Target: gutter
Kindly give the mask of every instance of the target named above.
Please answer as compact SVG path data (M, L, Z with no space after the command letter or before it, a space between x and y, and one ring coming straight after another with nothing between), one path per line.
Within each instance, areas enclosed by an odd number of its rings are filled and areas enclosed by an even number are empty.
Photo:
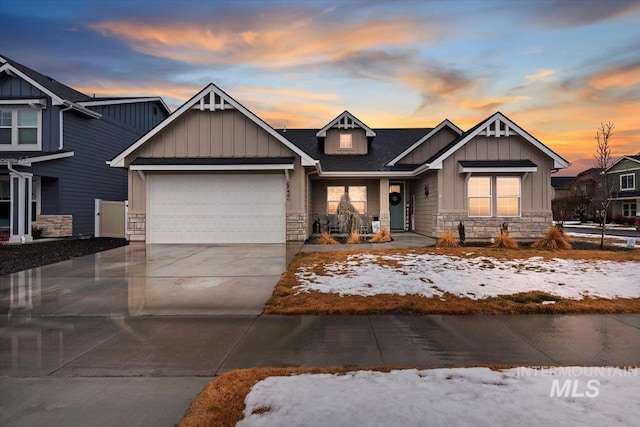
M63 142L63 113L73 108L73 105L65 104L68 107L60 109L59 114L59 143L58 148L59 150L63 150L64 143Z

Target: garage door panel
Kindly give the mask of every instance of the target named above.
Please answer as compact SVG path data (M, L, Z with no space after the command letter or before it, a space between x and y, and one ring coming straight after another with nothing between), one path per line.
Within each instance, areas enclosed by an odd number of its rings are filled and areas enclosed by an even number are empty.
M283 243L285 239L285 181L283 175L263 174L261 175L150 175L147 180L148 242L153 243Z

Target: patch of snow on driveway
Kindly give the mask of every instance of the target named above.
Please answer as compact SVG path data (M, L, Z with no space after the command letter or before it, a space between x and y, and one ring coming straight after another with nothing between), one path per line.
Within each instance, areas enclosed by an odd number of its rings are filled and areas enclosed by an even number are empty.
M296 273L300 284L297 288L300 292L315 291L344 295L356 295L369 296L381 294L418 295L429 297L443 296L446 292L461 297L476 299L533 291L541 291L564 298L578 300L586 297L601 298L640 298L640 286L637 279L640 275L640 263L560 259L544 260L541 256L527 259L501 260L489 257L466 258L437 254L383 255L355 254L349 256L345 262L337 262L324 266L325 274L321 276L313 271L314 266L300 268Z
M374 371L356 371L345 375L309 374L284 377L269 377L255 385L245 399L244 419L236 425L244 427L261 426L421 426L425 425L454 426L534 426L549 425L629 426L636 425L640 416L640 406L637 401L640 379L639 372L608 368L593 378L590 367L570 367L576 374L563 375L559 368L547 368L543 371L522 368L494 371L484 368L466 368L422 370L398 370L385 373ZM571 388L565 388L568 380Z

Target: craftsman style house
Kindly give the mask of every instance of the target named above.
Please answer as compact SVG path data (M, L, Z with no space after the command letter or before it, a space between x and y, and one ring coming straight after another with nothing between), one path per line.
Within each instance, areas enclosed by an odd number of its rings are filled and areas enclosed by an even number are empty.
M106 162L169 115L169 111L161 98L93 98L6 57L0 55L0 232L9 235L11 241L30 241L33 223L42 228L44 236L71 236L92 235L94 231L94 199L125 200L127 196L127 176L123 171L109 168Z
M638 213L637 209L640 202L640 154L625 156L618 160L607 169L607 176L611 181L613 189L611 209L613 218L635 218Z
M456 230L459 222L464 221L469 239L487 239L498 232L502 223L507 222L513 236L531 240L543 234L552 222L550 174L569 163L500 112L495 113L465 132L447 119L430 128L379 129L370 127L347 110L317 129L289 129L277 131L214 84L209 84L165 120L111 160L111 167L129 169L129 239L152 243L265 243L307 239L318 223L326 230L341 198L347 192L352 204L363 217L377 220L392 230L408 230L430 236L439 236L443 231Z

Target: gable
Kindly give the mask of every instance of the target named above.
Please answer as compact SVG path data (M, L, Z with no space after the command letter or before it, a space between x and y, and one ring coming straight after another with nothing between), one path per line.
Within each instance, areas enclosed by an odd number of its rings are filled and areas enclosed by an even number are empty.
M330 155L349 155L358 154L362 155L368 153L368 140L364 129L357 128L347 129L336 129L332 128L327 130L324 142L324 153ZM351 148L340 148L340 141L343 135L348 135L351 140Z
M614 163L607 171L607 173L620 173L630 171L634 171L640 170L640 160L636 160L633 158L627 157L623 157Z
M237 110L233 109L210 111L197 110L190 110L154 136L143 146L138 149L131 157L158 158L186 157L193 158L204 158L208 157L219 158L270 157L293 157L294 153L271 135Z
M421 164L425 162L448 144L459 137L459 133L450 128L445 126L440 129L427 139L421 143L408 154L398 161L397 164Z
M366 137L375 137L376 133L370 128L365 124L349 112L345 111L339 115L331 121L316 133L316 137L322 138L326 137L328 129L355 129L359 128L364 130Z
M17 76L12 76L4 72L0 74L0 97L34 98L46 97L49 96L27 81Z

